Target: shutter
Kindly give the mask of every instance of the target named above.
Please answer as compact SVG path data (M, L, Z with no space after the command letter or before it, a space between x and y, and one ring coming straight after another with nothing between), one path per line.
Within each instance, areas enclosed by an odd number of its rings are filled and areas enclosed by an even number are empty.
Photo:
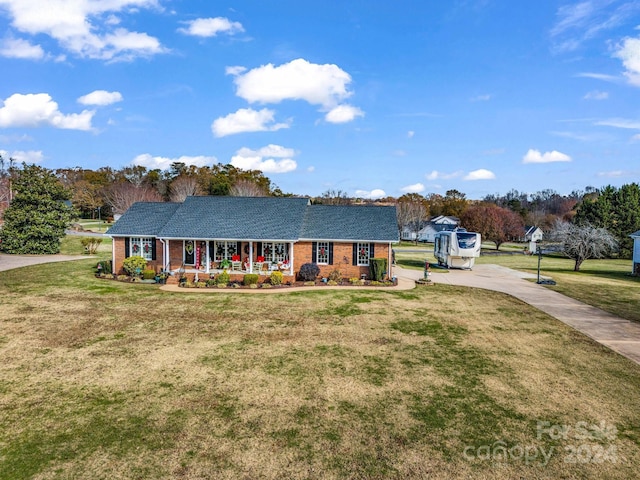
M375 258L375 250L374 243L370 243L369 249L370 247L369 257L370 259Z
M157 240L158 239L154 238L152 244L152 261L154 261L156 260L157 248L157 244L156 246Z
M257 242L256 245L256 257L258 256L262 256L262 242Z
M352 254L352 265L357 265L358 256L357 247L357 243L353 243Z
M330 242L329 245L329 256L328 261L329 265L333 265L333 250L334 245L333 242Z
M317 242L312 242L312 255L311 262L313 263L317 263Z
M130 256L130 239L129 237L125 237L125 258L131 257Z

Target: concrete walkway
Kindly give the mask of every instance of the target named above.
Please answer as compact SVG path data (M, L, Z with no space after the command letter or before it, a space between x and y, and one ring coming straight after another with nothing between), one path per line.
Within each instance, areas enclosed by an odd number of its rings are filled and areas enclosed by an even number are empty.
M16 255L0 254L0 271L10 270L27 266L46 263L76 260L80 260L92 258L92 256L84 255L62 255L58 254L54 255Z
M432 273L430 278L436 283L480 288L502 292L513 296L552 316L615 351L640 364L640 324L623 319L591 306L575 300L534 282L525 280L536 276L496 265L476 265L472 271L462 270L451 270L447 273ZM423 271L404 269L395 265L393 272L400 279L419 279L423 277Z

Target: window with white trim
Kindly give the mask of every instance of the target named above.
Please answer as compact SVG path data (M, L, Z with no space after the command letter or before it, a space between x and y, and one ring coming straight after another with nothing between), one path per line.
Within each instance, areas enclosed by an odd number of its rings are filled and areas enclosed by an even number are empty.
M140 256L147 260L152 260L153 256L153 246L154 238L149 238L131 237L130 240L130 256Z
M286 243L272 242L266 242L262 244L262 254L267 262L284 262L287 258L288 249Z
M316 259L316 264L329 264L329 242L317 242Z
M370 243L357 243L357 266L368 266L370 257Z
M233 241L216 241L214 245L214 260L219 262L224 259L231 260L234 255L239 254L237 250L237 242Z

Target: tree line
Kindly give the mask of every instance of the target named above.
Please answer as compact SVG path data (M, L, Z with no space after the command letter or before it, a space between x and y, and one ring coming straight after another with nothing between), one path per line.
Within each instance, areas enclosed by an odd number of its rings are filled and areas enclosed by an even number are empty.
M530 194L512 190L503 195L491 194L480 200L469 200L464 193L454 189L448 190L445 195L410 193L398 197L387 197L374 200L349 196L345 191L331 189L316 197L309 197L313 203L332 204L356 204L371 203L396 205L399 232L406 229L417 233L429 218L441 215L457 217L465 229L481 233L484 239L493 242L498 249L502 243L522 239L525 225L538 226L548 234L557 229L558 222L579 226L587 225L610 232L617 242L620 255L626 258L631 256L632 242L628 235L640 229L640 187L635 182L621 187L606 186L600 189L590 187L564 195L548 189ZM8 218L3 212L11 205L34 209L36 204L51 206L49 199L70 201L72 209L70 214L83 218L97 218L109 219L116 214L122 214L136 201L169 201L180 202L190 195L293 196L284 192L259 170L241 170L229 164L198 167L175 162L165 171L138 166L129 166L118 169L104 167L94 170L79 167L51 170L31 165L19 165L12 159L6 160L0 156L0 215L4 220L5 238ZM41 185L33 191L28 191L28 184ZM66 214L58 213L58 217L66 219Z

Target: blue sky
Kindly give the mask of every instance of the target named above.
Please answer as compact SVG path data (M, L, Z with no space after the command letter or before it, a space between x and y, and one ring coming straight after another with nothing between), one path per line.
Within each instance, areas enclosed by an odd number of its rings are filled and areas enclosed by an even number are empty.
M586 187L637 182L640 176L640 1L603 0L567 1L454 0L450 1L302 0L257 1L121 0L0 0L0 154L51 168L142 165L166 169L173 160L201 166L222 163L263 170L284 192L315 195L334 188L359 197L399 196L406 192L441 193L454 187L473 199L514 189L530 193L549 188L564 194Z

